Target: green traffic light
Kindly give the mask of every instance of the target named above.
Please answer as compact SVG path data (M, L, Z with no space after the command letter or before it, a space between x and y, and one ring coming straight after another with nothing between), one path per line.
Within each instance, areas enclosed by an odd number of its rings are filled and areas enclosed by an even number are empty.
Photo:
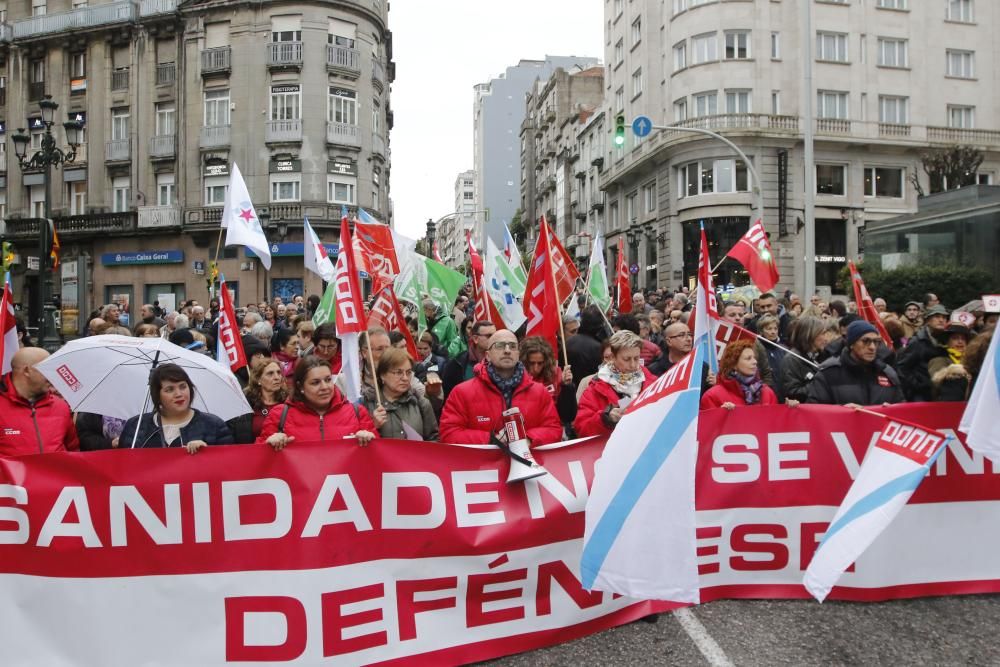
M616 146L620 146L624 145L625 141L625 137L623 132L619 133L616 133L614 141Z

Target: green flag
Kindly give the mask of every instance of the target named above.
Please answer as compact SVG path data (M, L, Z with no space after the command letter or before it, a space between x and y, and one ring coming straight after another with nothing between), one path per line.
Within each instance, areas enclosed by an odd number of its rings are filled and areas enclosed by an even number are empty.
M467 282L464 275L428 258L416 255L414 261L406 262L405 267L395 280L395 290L399 299L408 301L416 305L419 319L419 327L421 331L426 329L426 323L421 305L423 298L428 297L449 314L460 289Z
M317 327L328 322L335 322L335 291L334 282L329 282L320 303L313 315L312 321Z
M590 300L600 307L603 312L607 312L611 304L611 299L608 288L606 267L604 257L604 239L599 229L594 240L590 262L587 283L587 290Z

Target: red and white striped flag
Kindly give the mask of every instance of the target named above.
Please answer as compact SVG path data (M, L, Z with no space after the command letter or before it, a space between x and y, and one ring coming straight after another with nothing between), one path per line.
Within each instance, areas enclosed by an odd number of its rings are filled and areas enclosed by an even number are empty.
M369 324L376 323L382 326L387 331L397 331L402 335L406 343L407 350L414 362L419 359L419 354L409 329L406 324L406 320L392 286L390 285L382 289L378 294L368 314Z
M527 283L523 303L523 313L528 318L526 336L540 336L546 339L554 350L558 349L557 336L560 325L560 302L557 295L555 278L552 274L551 250L548 225L543 220L527 279Z
M860 273L852 260L848 262L857 310L857 314L875 327L885 343L889 348L893 349L892 341L881 319L865 286Z
M2 336L0 340L0 359L2 363L0 367L0 374L7 375L12 369L12 358L19 348L18 338L16 328L16 321L13 301L9 283L4 282L3 295L0 301L0 332Z

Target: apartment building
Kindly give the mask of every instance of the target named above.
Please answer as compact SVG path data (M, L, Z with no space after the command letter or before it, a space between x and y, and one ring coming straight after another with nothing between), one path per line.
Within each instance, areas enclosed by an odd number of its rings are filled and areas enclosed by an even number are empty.
M598 59L572 56L546 56L544 60L521 60L498 77L474 87L473 127L474 133L474 170L477 176L476 192L482 209L487 211L476 231L476 242L482 244L484 229L488 229L495 242L500 243L503 237L502 224L509 224L520 205L521 171L519 146L520 132L524 111L524 97L536 80L547 80L558 66L568 70L575 68L585 69L598 64Z
M760 174L767 227L783 279L779 287L801 290L804 284L804 128L811 122L815 135L816 284L829 290L847 259L863 256L865 223L915 211L919 191L930 191L919 158L929 150L961 144L975 146L986 154L978 175L979 183L994 183L1000 166L1000 109L995 103L998 91L997 47L992 37L1000 28L1000 5L984 0L812 0L808 3L785 0L605 0L606 115L649 116L655 124L711 129L735 142ZM698 258L698 227L704 221L714 264L738 240L751 222L754 182L740 156L718 140L681 130L655 131L642 141L629 132L624 147L608 145L601 183L606 195L609 247L619 233L630 236L630 259L641 266L638 285L677 287L694 279ZM729 259L715 276L719 284L746 282L746 275ZM804 87L803 53L811 48L812 88ZM811 11L811 32L803 35L803 7ZM804 114L806 95L812 106L811 118Z
M90 284L81 311L117 298L137 305L164 294L207 301L205 272L216 251L231 165L237 162L272 246L273 266L268 273L244 249L224 248L220 268L235 289L238 303L321 290L319 278L302 276L302 220L306 216L324 241L336 241L342 206L365 208L379 219L390 220L388 135L393 123L389 89L394 77L391 34L387 28L388 3L377 0L332 0L320 3L179 3L175 0L124 0L95 4L79 0L35 0L9 7L0 30L3 128L33 127L39 99L48 94L60 105L56 114L57 142L64 143L61 121L68 117L83 122L85 138L73 163L52 171L51 208L65 258L84 257ZM39 254L32 246L44 208L43 174L22 174L13 158L1 163L6 169L0 190L7 237L23 256ZM32 293L39 278L24 262L15 272L15 291ZM41 134L32 131L32 149L40 145Z
M575 176L580 157L577 137L583 125L601 106L603 99L604 69L597 66L584 69L566 70L558 67L548 80L537 80L525 97L524 121L521 126L521 210L524 219L534 221L544 214L550 225L571 252L575 252L576 245L581 244L579 215L582 211L579 185Z

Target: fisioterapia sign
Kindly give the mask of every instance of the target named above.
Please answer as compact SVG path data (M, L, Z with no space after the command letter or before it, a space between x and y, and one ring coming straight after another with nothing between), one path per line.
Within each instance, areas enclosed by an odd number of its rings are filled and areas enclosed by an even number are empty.
M4 664L215 664L249 660L311 664L449 664L479 660L568 640L666 608L582 590L578 580L584 505L602 443L594 440L538 453L551 475L511 487L504 484L508 468L499 451L379 440L368 447L297 444L280 453L253 446L208 448L193 458L180 451L118 451L0 459L0 575L4 597L0 619ZM807 597L801 576L870 445L878 441L886 421L837 408L804 406L794 410L781 407L702 412L698 472L698 550L703 602L724 597ZM994 527L1000 512L1000 483L989 464L953 440L895 522L844 575L829 597L862 600L1000 590L1000 537ZM947 432L957 422L961 406L897 407L897 416ZM898 433L889 442L911 442Z

